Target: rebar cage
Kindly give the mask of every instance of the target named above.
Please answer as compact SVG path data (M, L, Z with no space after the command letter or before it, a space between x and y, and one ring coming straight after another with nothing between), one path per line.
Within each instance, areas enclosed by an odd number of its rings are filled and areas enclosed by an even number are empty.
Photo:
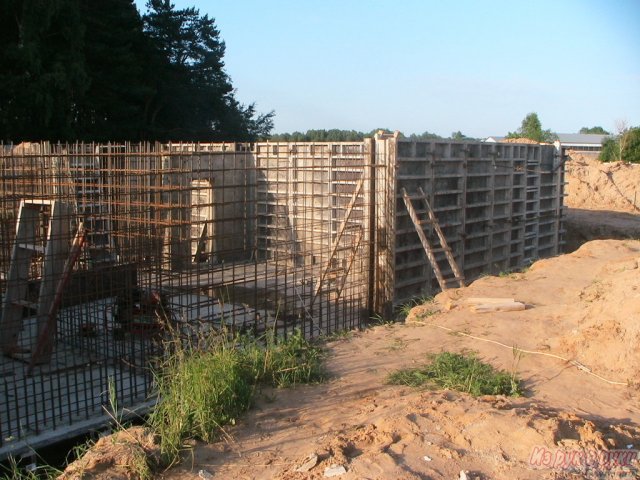
M369 316L370 220L370 142L299 144L62 144L36 143L0 147L0 289L2 293L0 413L0 442L5 450L19 447L22 440L34 441L53 430L63 436L100 418L114 397L121 408L142 405L152 397L153 362L163 356L163 339L168 331L200 336L222 329L259 335L270 329L283 336L298 328L307 337L363 325Z
M189 340L203 338L215 332L287 335L298 328L307 338L364 325L372 315L391 317L394 306L436 293L440 280L455 270L467 283L485 273L496 273L524 266L538 258L558 254L563 244L564 158L551 146L437 140L417 142L382 133L361 142L218 144L40 144L0 145L0 367L0 456L83 432L105 421L105 410L113 401L125 408L150 406L153 398L153 370L164 354L168 334ZM402 192L419 199L410 209Z

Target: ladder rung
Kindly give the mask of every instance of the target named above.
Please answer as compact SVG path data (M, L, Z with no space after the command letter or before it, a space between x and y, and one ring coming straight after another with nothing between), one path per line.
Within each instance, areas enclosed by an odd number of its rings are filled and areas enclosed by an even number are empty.
M29 200L24 200L24 206L31 207L36 207L40 208L42 206L48 206L52 205L55 200L37 199L31 199Z
M24 307L32 309L37 310L39 304L25 300L15 300L11 302L14 305Z
M447 283L457 281L455 282L464 281L464 277L453 277L451 278L442 279L445 280L443 281Z
M45 251L45 247L41 245L38 245L26 243L20 243L16 245L20 248L26 250L34 251L40 253L44 253Z

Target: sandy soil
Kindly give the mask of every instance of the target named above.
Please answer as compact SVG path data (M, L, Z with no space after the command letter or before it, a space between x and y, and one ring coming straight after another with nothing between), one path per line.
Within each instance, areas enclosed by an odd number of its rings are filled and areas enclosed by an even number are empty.
M621 162L603 163L599 162L595 155L569 152L570 159L566 164L566 178L567 182L565 204L568 208L640 213L640 164L626 164Z
M529 462L545 448L556 455L559 449L591 452L640 447L640 394L635 383L640 376L640 241L591 241L572 254L537 262L526 272L503 277L484 277L469 287L440 294L433 305L415 308L406 323L372 328L329 344L328 368L333 377L327 383L288 390L264 391L255 409L227 432L224 440L211 445L198 444L183 464L159 476L164 479L228 478L249 479L324 479L325 469L335 464L346 468L340 479L389 479L458 478L462 469L471 478L638 478L637 461L628 469L596 468L573 472L561 467L537 467ZM487 363L520 374L528 393L523 398L488 397L476 398L450 391L431 391L385 385L388 372L424 361L426 354L444 351L476 351ZM529 305L525 311L472 314L464 299L479 296L512 297ZM305 473L296 471L312 453L318 456L317 464ZM512 347L543 354L525 353L518 361ZM568 362L545 354L563 356Z
M339 479L517 479L640 478L640 465L637 459L625 468L580 457L621 450L637 457L640 443L640 240L596 240L585 244L571 254L536 262L528 271L501 277L483 277L466 288L439 294L434 303L413 309L406 322L350 333L328 345L327 367L332 376L326 383L287 390L265 390L254 408L234 426L226 429L222 440L213 444L195 444L182 464L156 476L165 480L214 478L229 479L324 479L332 466L344 470ZM613 236L640 238L637 212L632 199L640 180L640 166L604 165L585 156L574 156L567 167L569 219L581 234L575 246L590 238ZM444 351L473 351L493 366L518 373L527 391L521 399L490 396L475 398L458 392L422 390L386 385L386 376L396 369L424 363L428 354ZM139 440L130 453L98 450L65 478L120 478L127 478L126 458L137 459ZM510 297L527 304L526 311L473 314L466 300L471 297ZM145 451L154 456L152 438L137 430L136 438L146 438ZM123 444L122 436L105 444Z
M568 208L565 212L566 241L565 252L571 252L587 241L597 239L607 239L640 238L640 164L606 163L599 162L595 155L570 153L570 159L566 166L566 178L567 182L565 204Z
M413 309L406 323L382 326L350 334L328 345L327 365L332 378L326 383L287 390L265 390L252 410L233 427L227 428L223 439L215 444L196 444L182 464L157 476L167 480L207 478L242 479L325 479L325 470L333 465L345 467L341 479L390 479L459 478L461 470L470 478L488 479L637 478L639 466L636 459L629 468L585 467L585 462L576 462L577 473L558 465L531 465L531 460L541 460L545 448L553 460L561 461L560 452L605 452L620 448L635 454L640 446L640 394L636 383L640 373L640 241L592 241L571 254L539 261L527 271L503 277L484 277L466 288L439 294L435 303ZM385 385L388 372L424 362L426 354L444 351L473 351L494 366L519 373L526 389L526 396L516 399L494 396L477 398L451 391L432 391ZM525 311L472 314L465 299L482 296L514 298L528 305ZM128 456L105 454L107 466L94 458L80 469L86 478L127 478L117 460ZM296 472L310 454L318 457L307 472ZM514 347L535 353L514 354Z

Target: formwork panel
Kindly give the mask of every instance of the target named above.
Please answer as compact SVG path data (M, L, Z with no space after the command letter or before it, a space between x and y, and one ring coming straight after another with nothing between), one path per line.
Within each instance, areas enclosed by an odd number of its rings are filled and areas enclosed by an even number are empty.
M410 194L420 188L425 191L440 225L444 225L445 236L468 283L484 273L493 273L521 267L538 258L558 253L562 240L562 199L558 193L563 187L563 172L559 165L560 161L553 146L522 144L490 144L479 142L449 142L445 141L415 142L399 140L395 160L398 174L395 194L396 228L396 249L394 270L399 281L394 287L393 302L397 305L407 301L417 294L430 295L438 290L414 226L410 220L398 192L404 187ZM436 242L432 229L424 226L423 231L432 242ZM446 261L438 261L440 268L446 271L448 265ZM419 270L419 257L428 268Z
M106 420L104 407L113 395L121 407L137 408L153 398L152 370L163 359L165 341L176 336L193 346L215 332L245 332L260 336L269 330L284 336L299 328L307 337L360 326L369 318L370 303L372 176L370 142L345 144L85 144L53 145L46 143L1 146L0 153L0 290L2 297L1 330L18 325L17 342L3 342L0 418L0 455L66 435L80 425L87 429ZM66 235L49 239L47 229L53 214L45 206L29 217L30 233L23 229L21 243L16 241L19 207L24 201L64 204L66 213L55 224L65 225ZM78 256L54 257L70 268L52 270L43 252L64 250L76 238L82 238ZM51 357L35 362L34 347L41 348L41 324L53 325ZM40 294L44 283L60 285L54 296ZM32 245L27 256L14 254L22 245ZM26 273L17 276L11 273L17 264Z

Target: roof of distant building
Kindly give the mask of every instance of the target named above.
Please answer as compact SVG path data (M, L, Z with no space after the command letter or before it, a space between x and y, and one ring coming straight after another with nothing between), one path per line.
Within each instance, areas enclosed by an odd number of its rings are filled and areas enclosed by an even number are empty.
M565 133L557 134L559 142L563 145L602 145L603 141L610 135L595 134ZM493 143L505 141L506 137L504 136L490 136L483 141Z
M579 144L584 145L589 144L596 145L600 145L604 142L602 141L610 135L596 134L565 133L557 134L559 140L561 144Z

